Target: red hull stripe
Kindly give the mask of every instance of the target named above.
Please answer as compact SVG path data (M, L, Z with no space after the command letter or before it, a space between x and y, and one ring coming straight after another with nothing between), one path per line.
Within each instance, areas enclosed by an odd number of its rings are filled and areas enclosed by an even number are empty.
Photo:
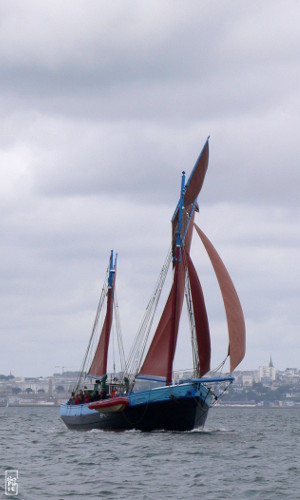
M120 396L114 398L93 402L88 405L89 409L95 409L108 408L116 406L121 404L127 407L129 403L129 398Z

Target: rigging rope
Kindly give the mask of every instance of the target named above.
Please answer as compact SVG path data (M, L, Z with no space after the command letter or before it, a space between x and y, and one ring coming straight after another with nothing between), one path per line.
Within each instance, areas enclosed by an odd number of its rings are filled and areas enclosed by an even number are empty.
M136 376L140 368L152 325L159 300L163 287L170 265L172 256L172 252L170 248L162 268L152 296L148 304L141 323L133 343L133 345L127 360L127 376Z
M187 305L189 321L190 325L191 337L192 350L193 364L194 377L200 376L200 370L198 350L197 342L196 337L196 331L194 313L193 302L192 302L190 282L188 273L186 273L185 292L186 301Z
M122 373L124 373L126 368L125 357L124 349L121 330L121 326L120 319L118 302L117 297L117 292L115 287L114 296L114 312L115 326L117 337L118 349L120 361L120 365Z
M92 331L86 351L81 365L79 379L78 377L77 383L74 389L75 392L77 392L80 385L81 381L85 374L86 370L89 365L88 364L95 338L95 334L99 320L99 318L108 289L108 284L109 266L108 266L105 277L99 301L93 326Z

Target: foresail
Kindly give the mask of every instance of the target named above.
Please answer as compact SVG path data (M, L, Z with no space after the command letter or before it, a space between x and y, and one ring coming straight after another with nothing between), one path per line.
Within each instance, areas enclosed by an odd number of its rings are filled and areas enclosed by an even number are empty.
M226 313L228 327L229 341L230 367L231 374L245 356L245 321L241 305L237 293L227 270L216 250L210 241L200 228L195 223L194 226L207 252L213 266L220 288L222 295Z
M209 325L203 292L195 267L189 254L185 254L185 258L187 265L192 298L194 316L198 353L201 377L205 374L210 371L210 367L211 349Z

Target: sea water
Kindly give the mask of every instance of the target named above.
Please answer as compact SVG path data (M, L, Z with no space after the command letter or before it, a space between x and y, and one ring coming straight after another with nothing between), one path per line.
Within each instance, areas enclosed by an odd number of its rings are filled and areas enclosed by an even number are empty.
M223 499L300 499L300 409L226 408L211 408L205 429L182 433L176 432L160 432L144 433L136 431L120 432L110 432L98 431L80 432L68 430L60 419L58 408L9 408L0 408L1 463L0 490L2 498L39 499L67 499L71 498L86 499L193 499L202 498L214 500ZM19 471L16 481L18 495L6 496L9 470Z

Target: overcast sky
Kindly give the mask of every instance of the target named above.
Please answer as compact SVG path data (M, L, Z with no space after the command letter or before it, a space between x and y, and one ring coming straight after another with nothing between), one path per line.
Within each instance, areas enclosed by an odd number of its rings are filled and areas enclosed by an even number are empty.
M199 200L200 211L196 220L219 251L235 283L245 314L247 333L247 354L239 369L245 370L267 365L271 354L276 368L300 367L300 271L299 260L300 238L299 218L300 154L300 2L291 0L237 1L203 0L135 0L94 1L68 0L34 1L0 0L0 216L1 248L0 252L1 334L0 373L28 376L51 375L54 371L78 370L89 338L111 248L119 253L117 283L122 329L127 353L136 332L167 252L170 241L170 220L178 199L182 169L190 173L206 139L210 134L210 164ZM226 354L227 330L221 298L208 261L194 235L193 258L206 294L213 341L213 365L217 366ZM180 340L176 368L189 368L188 341Z

